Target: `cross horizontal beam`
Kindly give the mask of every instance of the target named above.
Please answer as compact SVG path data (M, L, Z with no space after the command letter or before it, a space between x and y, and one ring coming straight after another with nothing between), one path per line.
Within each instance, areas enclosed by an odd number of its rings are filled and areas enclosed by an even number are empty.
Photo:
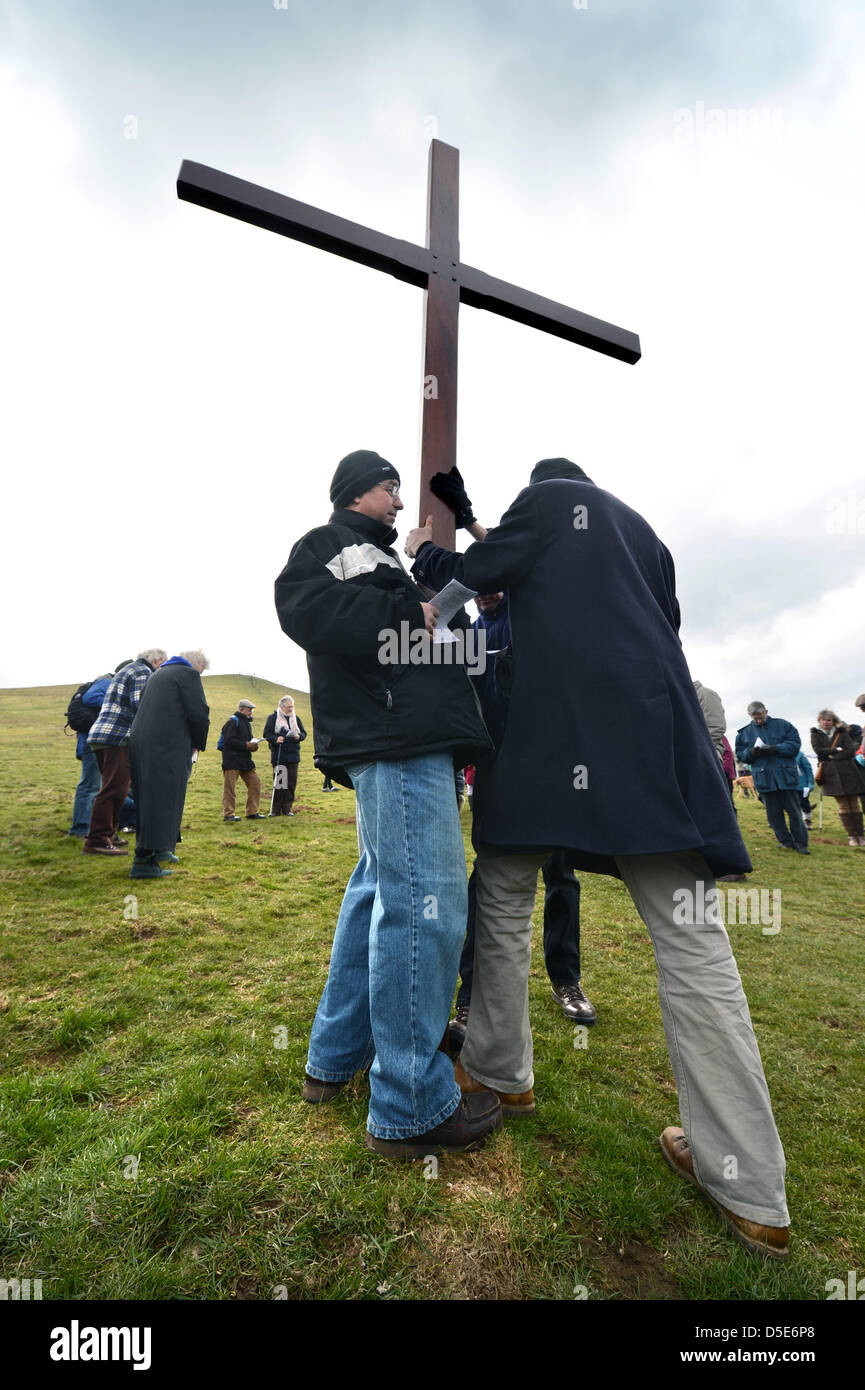
M508 283L461 263L458 270L460 286L460 301L468 306L487 310L517 322L631 364L640 360L641 352L639 336L631 332Z
M426 288L430 271L430 252L426 249L386 235L268 189L197 163L183 160L177 182L177 191L180 198L387 273L415 286Z
M426 289L431 275L447 275L458 282L460 303L491 312L625 362L636 363L642 355L638 335L488 275L461 262L446 266L433 251L379 232L252 183L192 161L183 160L177 184L179 198L390 274L401 281Z

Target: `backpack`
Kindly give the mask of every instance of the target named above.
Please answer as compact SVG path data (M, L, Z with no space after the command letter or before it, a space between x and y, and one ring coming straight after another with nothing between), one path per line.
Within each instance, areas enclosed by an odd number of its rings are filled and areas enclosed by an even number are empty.
M220 734L217 744L217 751L224 751L224 729ZM229 717L234 720L236 724L240 724L236 714Z
M83 704L83 697L95 682L91 680L86 682L77 688L72 697L66 711L66 726L76 733L87 734L90 730L98 717L100 710Z

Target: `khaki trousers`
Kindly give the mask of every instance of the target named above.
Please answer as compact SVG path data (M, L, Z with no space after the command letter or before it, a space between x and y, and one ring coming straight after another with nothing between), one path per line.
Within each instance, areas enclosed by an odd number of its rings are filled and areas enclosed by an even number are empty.
M258 814L261 794L261 781L257 771L240 771L236 769L224 769L223 816L235 815L236 793L236 785L238 777L242 779L247 789L246 816Z
M782 1227L788 1224L784 1184L785 1162L746 1000L720 912L695 912L692 925L684 925L677 909L684 889L694 903L704 903L716 886L710 870L700 853L688 852L616 858L619 871L652 940L658 972L658 989L665 1032L678 1093L681 1123L690 1144L698 1180L725 1208L756 1223ZM475 967L471 1008L460 1062L472 1077L499 1092L522 1093L534 1086L528 992L533 910L538 871L548 852L538 855L478 859ZM590 1081L590 1070L579 1075L574 1071L575 1084Z

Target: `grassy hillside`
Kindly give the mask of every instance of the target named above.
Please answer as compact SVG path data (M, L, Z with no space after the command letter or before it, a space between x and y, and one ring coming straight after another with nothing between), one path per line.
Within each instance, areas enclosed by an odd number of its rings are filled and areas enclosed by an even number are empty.
M782 928L770 937L755 926L731 927L787 1154L794 1248L787 1267L755 1264L723 1235L715 1214L662 1163L656 1136L678 1117L648 937L620 883L594 875L583 879L584 986L600 1012L584 1050L550 998L538 939L531 983L538 1109L535 1117L512 1123L479 1154L441 1160L436 1175L420 1166L389 1166L363 1148L367 1085L359 1079L334 1104L310 1108L299 1099L306 1040L323 981L341 892L356 859L353 795L345 790L324 799L309 742L303 744L296 819L223 824L216 734L191 779L177 871L163 882L129 882L127 860L100 860L66 836L78 766L61 726L71 687L0 692L2 927L0 951L0 1277L42 1278L45 1298L272 1298L281 1289L291 1298L572 1298L578 1284L592 1297L825 1299L825 1281L865 1267L865 1215L861 1198L865 853L848 849L831 801L810 858L778 852L758 803L736 803L755 866L753 886L782 890ZM205 679L217 729L243 694L256 701L256 730L284 691L271 683L229 676ZM308 698L296 695L301 717L310 728Z

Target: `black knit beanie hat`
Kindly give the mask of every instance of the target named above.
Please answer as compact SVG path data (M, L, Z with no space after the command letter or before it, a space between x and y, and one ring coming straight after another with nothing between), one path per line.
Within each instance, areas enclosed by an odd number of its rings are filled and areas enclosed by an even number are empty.
M587 475L581 468L565 458L543 459L534 466L530 477L530 485L553 479L587 479Z
M377 483L388 480L401 481L396 469L375 451L357 450L344 457L338 465L330 486L330 500L335 507L343 507L372 488Z

